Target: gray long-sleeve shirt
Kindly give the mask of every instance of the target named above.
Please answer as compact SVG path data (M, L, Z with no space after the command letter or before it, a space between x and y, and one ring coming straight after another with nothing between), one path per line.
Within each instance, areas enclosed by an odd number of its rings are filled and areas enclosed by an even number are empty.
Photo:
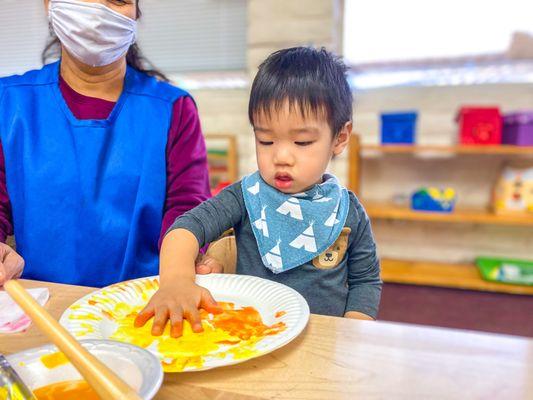
M277 274L264 266L252 229L250 221L245 205L240 181L226 188L216 196L178 217L170 229L184 228L194 234L201 247L219 238L224 232L233 227L235 231L237 250L237 274L256 276L285 284L299 292L308 302L312 313L328 315L341 316L348 311L358 311L376 318L380 300L382 283L380 277L379 262L368 216L356 196L349 192L350 204L345 227L351 229L347 242L336 244L321 255L322 259L316 259L293 269Z

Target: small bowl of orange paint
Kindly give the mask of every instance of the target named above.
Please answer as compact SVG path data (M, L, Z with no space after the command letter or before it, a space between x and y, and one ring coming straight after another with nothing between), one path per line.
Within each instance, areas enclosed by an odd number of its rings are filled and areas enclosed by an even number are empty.
M65 400L70 399L99 400L99 398L64 355L53 345L45 345L45 346L29 349L6 357L10 363L22 379L34 393L38 400ZM152 399L158 391L163 381L163 370L159 359L148 351L135 345L109 340L81 340L80 343L91 353L110 368L135 390L142 399Z

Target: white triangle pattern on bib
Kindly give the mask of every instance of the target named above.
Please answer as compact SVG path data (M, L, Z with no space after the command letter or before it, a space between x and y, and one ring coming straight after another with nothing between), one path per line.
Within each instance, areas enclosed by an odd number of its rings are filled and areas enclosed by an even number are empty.
M260 218L253 222L254 226L260 231L262 232L262 233L265 237L269 237L268 225L267 222L266 217L266 213L265 211L266 207L265 205L262 209Z
M315 238L313 228L313 223L311 223L307 229L289 244L292 247L299 249L303 247L306 251L311 252L316 252L317 250Z
M276 209L277 212L283 215L289 214L290 217L299 220L303 220L303 217L300 205L298 199L294 197L291 197Z
M337 219L338 207L337 207L328 218L324 223L325 226L331 227L339 223L339 220Z
M270 266L274 272L279 272L283 270L283 264L279 245L280 241L279 240L275 247L270 250L263 258L263 260L264 264Z
M259 193L260 187L260 183L258 182L256 182L256 184L252 186L247 188L248 192L249 192L254 195L257 195Z

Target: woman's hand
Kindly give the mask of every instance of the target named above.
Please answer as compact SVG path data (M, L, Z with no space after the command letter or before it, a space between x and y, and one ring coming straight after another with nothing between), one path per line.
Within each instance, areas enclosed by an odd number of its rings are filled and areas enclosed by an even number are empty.
M224 272L224 268L222 264L218 262L215 258L205 255L200 255L196 263L196 273L199 274L222 273Z
M138 315L135 320L134 325L136 327L144 326L149 319L154 318L151 332L153 336L158 336L162 334L165 328L167 321L170 320L170 335L176 338L181 336L183 331L183 318L188 320L194 332L203 332L199 310L201 308L210 313L216 314L222 311L208 290L198 285L192 281L187 281L176 284L163 286L156 292L145 307Z
M4 243L0 243L0 288L7 280L20 277L24 268L24 259L13 249L8 245Z

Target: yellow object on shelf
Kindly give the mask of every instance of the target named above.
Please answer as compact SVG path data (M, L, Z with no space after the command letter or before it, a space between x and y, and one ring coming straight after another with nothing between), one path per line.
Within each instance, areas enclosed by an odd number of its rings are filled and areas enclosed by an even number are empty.
M505 167L495 186L493 198L493 207L495 212L499 214L512 213L533 213L533 167L525 168L521 168Z

